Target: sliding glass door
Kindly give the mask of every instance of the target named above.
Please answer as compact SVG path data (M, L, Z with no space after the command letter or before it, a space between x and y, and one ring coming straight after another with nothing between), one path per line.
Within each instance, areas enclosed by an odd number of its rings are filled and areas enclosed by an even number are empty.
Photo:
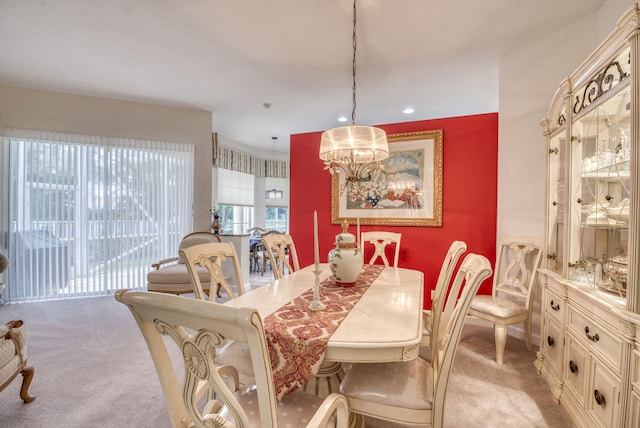
M116 289L145 287L150 264L174 255L182 236L192 229L192 211L193 146L172 143L21 131L7 131L10 136L4 139L3 163L8 169L8 174L4 174L3 186L8 186L8 205L4 210L2 247L9 253L8 292L8 301L36 300L111 293Z

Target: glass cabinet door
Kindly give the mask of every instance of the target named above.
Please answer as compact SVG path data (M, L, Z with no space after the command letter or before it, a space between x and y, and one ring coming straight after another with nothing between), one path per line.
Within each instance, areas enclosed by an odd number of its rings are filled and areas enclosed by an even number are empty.
M565 263L563 255L565 227L564 221L566 176L565 170L566 160L566 129L563 128L549 139L548 172L549 170L549 191L548 196L549 200L547 204L548 210L547 216L548 220L547 255L547 268L561 274Z
M630 86L626 84L594 108L590 108L582 115L577 115L572 126L571 145L571 165L572 187L570 197L569 221L574 239L569 249L569 278L597 289L607 291L622 297L626 295L627 254L628 248L630 129Z

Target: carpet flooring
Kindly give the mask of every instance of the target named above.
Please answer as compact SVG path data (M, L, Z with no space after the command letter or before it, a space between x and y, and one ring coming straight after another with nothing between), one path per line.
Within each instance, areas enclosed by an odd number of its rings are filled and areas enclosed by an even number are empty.
M0 393L0 427L17 428L43 426L54 428L84 427L149 427L160 428L169 427L162 391L144 341L129 311L112 296L0 306L0 321L4 323L12 319L23 319L30 332L28 352L29 360L36 370L30 391L37 399L28 405L19 399L20 377ZM528 352L523 341L509 337L503 366L496 365L492 326L469 319L465 327L452 374L445 410L445 427L543 427L564 428L573 426L566 413L553 398L546 383L533 366L536 352ZM392 428L400 425L368 419L367 426L374 428Z

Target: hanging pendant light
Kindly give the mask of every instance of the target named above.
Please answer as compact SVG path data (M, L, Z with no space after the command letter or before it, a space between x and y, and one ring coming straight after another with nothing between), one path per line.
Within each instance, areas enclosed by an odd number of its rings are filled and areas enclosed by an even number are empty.
M273 188L273 189L265 191L265 199L283 199L283 191L275 188ZM272 136L272 161L275 161L275 144L278 137L274 136Z
M356 49L357 45L356 28L356 0L353 1L353 31L352 42L353 48L352 75L353 79L352 94L352 124L348 126L337 127L323 132L318 156L324 161L326 170L333 174L337 173L344 174L345 182L340 187L341 195L348 187L351 193L359 190L361 178L370 174L381 167L380 162L389 156L389 152L386 134L382 129L376 127L356 125Z

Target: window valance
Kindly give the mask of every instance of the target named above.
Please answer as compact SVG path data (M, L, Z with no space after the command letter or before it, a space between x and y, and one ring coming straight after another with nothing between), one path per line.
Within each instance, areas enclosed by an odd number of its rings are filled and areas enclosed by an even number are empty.
M287 161L262 159L255 156L237 151L230 148L219 145L217 133L212 133L213 159L213 165L221 168L253 175L259 177L282 178L289 179L289 162Z

